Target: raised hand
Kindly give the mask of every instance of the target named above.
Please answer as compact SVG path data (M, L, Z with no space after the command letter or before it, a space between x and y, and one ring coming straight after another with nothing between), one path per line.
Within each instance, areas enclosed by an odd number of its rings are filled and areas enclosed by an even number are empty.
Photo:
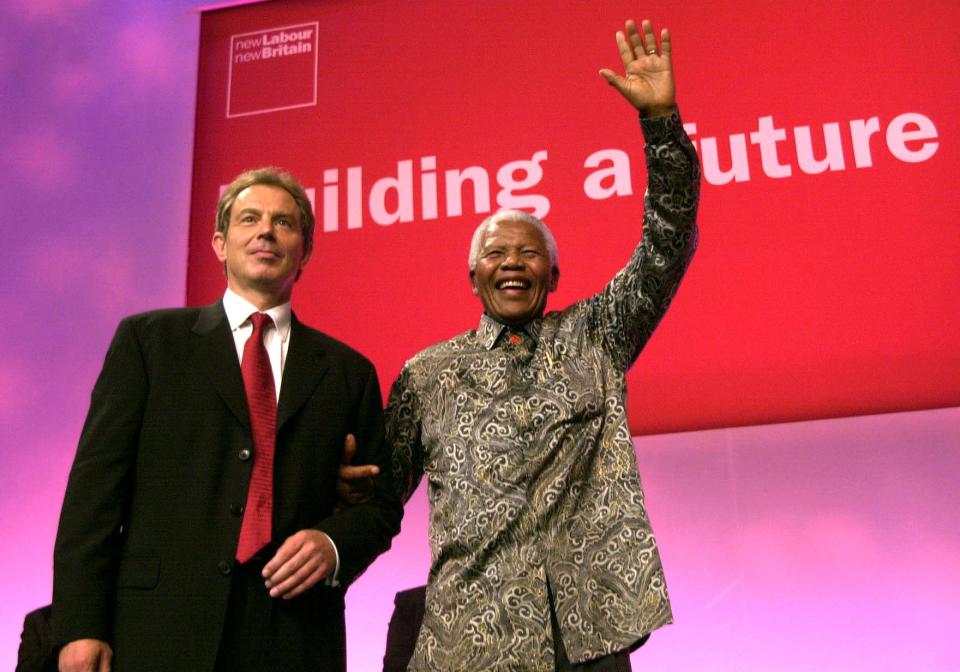
M626 22L626 32L617 31L616 40L626 74L622 77L609 69L601 69L599 73L645 116L662 116L670 114L675 108L675 88L671 57L670 32L665 28L661 30L659 48L651 21L644 19L641 24L642 33L633 19Z

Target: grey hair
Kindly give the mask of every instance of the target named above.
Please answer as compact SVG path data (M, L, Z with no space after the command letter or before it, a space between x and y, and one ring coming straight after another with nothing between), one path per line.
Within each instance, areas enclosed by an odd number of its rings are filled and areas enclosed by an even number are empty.
M546 243L551 268L558 269L558 254L556 241L551 231L543 221L523 210L507 209L499 211L483 220L476 229L472 236L468 259L469 269L471 273L475 271L484 233L492 225L508 221L521 221L532 225L540 231Z

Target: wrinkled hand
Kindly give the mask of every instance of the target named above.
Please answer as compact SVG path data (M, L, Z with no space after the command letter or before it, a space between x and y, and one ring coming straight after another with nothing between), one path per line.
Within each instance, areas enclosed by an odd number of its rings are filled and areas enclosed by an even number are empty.
M291 599L311 588L332 573L336 567L336 554L331 541L325 533L310 528L298 532L287 538L270 561L265 566L262 573L270 596Z
M675 87L672 67L670 33L665 27L661 32L659 49L651 21L644 19L642 23L642 34L638 29L634 20L626 21L626 34L620 31L616 32L616 39L625 71L625 76L621 76L608 69L601 69L599 73L645 116L664 116L670 114L675 106Z
M111 672L112 650L109 644L103 641L94 639L81 639L69 642L60 651L58 661L58 668L60 672Z
M351 465L356 451L356 440L352 434L348 434L345 439L344 447L336 485L336 490L339 504L344 505L365 503L372 497L374 486L373 477L379 474L379 467L375 465Z

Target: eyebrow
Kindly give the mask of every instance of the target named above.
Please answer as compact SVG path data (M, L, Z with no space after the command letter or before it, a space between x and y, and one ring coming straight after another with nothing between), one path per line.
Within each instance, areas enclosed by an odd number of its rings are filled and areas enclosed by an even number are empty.
M248 206L238 211L235 215L238 217L248 213L251 214L261 215L264 213L261 209L250 206ZM279 211L272 214L272 219L285 218L289 218L296 219L296 213L292 211Z
M481 252L482 250L514 248L523 251L529 250L542 251L548 251L546 246L533 243L528 243L520 245L513 245L501 242L495 242L490 244L484 244L481 248Z

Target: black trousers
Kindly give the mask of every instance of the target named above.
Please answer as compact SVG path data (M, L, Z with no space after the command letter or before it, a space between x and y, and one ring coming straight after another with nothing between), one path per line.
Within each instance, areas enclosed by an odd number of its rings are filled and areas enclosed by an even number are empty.
M624 650L577 664L571 663L567 655L562 639L556 614L552 592L548 583L548 592L551 616L551 622L555 654L555 666L556 672L631 672L630 650ZM646 641L645 637L631 650L635 649Z
M309 596L302 596L289 601L270 597L261 574L263 567L272 555L272 551L255 558L243 565L235 564L232 571L231 589L223 632L221 636L215 671L222 672L334 672L346 669L345 639L335 636L321 643L308 635L321 619L342 619L342 604L338 614L334 604L319 610L311 606ZM313 591L324 589L314 586Z
M216 672L259 672L272 668L269 653L272 648L272 604L261 574L263 563L252 559L246 565L234 564L231 585L231 589L224 628L221 638L216 667Z

